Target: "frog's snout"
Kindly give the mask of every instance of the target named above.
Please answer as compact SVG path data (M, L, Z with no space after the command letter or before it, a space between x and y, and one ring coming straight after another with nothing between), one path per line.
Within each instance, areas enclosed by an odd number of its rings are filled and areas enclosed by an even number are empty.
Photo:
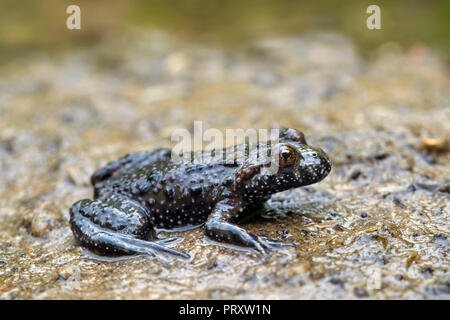
M310 147L308 151L302 153L303 159L300 164L300 169L303 175L307 177L308 184L317 182L321 180L327 176L331 170L332 166L331 161L329 157L322 149L318 148L314 148Z
M318 153L321 159L322 166L323 166L325 170L324 173L324 177L328 175L330 172L332 167L332 163L327 153L326 153L322 150L323 149L317 148L320 152Z

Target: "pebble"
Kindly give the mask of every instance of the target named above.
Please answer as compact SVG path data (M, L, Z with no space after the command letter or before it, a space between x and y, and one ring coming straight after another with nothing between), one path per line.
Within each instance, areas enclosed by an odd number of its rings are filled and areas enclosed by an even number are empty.
M355 287L354 290L354 294L355 296L360 298L367 297L368 297L368 292L364 289L359 287Z

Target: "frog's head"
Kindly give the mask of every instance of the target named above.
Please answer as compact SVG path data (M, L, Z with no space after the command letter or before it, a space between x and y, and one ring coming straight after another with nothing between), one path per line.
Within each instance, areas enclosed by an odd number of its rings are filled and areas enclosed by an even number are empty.
M331 162L328 156L322 149L313 147L308 145L304 135L300 132L294 129L284 129L280 131L279 143L273 150L273 157L278 160L278 171L272 175L272 181L275 185L275 191L280 191L312 184L320 181L328 175L331 169Z

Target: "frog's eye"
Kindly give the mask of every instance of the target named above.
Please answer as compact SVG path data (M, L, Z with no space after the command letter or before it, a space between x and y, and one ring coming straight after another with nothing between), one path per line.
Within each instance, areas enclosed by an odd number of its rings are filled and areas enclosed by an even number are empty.
M282 146L280 147L279 156L279 162L280 166L289 166L295 163L295 152L292 147L288 146Z

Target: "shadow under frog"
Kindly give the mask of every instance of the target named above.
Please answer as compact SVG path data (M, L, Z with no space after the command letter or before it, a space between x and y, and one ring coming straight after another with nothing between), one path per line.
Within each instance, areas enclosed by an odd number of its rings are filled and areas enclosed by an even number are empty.
M91 182L94 187L94 200L84 199L77 202L70 208L70 225L77 242L91 250L101 254L119 255L128 254L144 254L155 256L162 254L170 254L186 258L190 256L166 246L176 238L152 241L155 228L171 229L186 226L202 225L208 238L216 241L251 248L266 256L266 250L290 247L294 245L255 235L236 225L239 220L262 208L265 202L275 193L315 183L327 176L331 169L330 159L322 149L308 146L303 134L293 129L284 129L280 131L279 144L260 143L257 147L260 153L265 147L272 157L277 157L279 163L277 171L266 170L267 162L255 160L249 156L240 162L211 161L207 163L175 162L171 160L171 152L168 148L130 154L108 164L94 173L91 178Z

